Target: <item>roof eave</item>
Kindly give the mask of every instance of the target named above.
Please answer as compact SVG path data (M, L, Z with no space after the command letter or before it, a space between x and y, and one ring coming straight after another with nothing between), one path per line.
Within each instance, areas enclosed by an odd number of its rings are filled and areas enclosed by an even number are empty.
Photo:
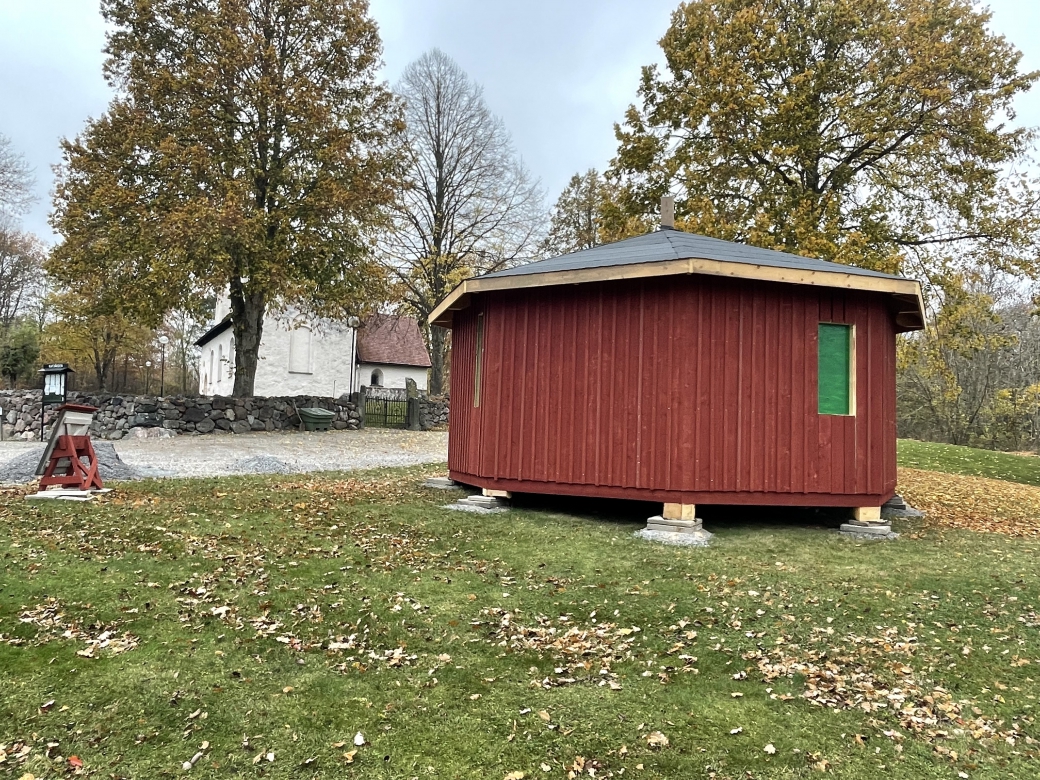
M358 365L383 366L389 366L393 367L421 369L425 370L432 367L432 363L416 363L393 361L382 361L359 358Z
M230 315L228 315L218 323L211 328L198 339L193 345L197 347L203 347L204 345L232 327L233 324Z
M696 274L888 293L905 306L897 311L897 325L901 331L918 330L924 327L924 308L920 283L915 280L886 276L882 277L836 271L811 270L697 258L673 260L486 278L477 277L463 281L435 308L428 319L429 324L451 329L453 312L469 307L473 294L493 291L665 276Z

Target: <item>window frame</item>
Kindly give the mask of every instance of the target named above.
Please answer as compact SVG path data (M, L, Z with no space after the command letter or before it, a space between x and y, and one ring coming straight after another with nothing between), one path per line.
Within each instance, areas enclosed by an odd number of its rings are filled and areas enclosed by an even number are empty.
M821 416L855 417L857 413L857 393L856 376L857 372L856 325L852 323L821 320L818 323L817 332L817 413ZM822 326L837 326L845 328L848 335L848 402L847 411L842 413L820 411L820 378L821 374L820 351L820 333Z
M314 375L313 364L314 359L313 352L313 329L307 324L292 328L289 332L289 345L287 367L287 374ZM302 331L306 331L306 370L299 370L295 368L297 356L296 352L302 346L298 341L302 336Z

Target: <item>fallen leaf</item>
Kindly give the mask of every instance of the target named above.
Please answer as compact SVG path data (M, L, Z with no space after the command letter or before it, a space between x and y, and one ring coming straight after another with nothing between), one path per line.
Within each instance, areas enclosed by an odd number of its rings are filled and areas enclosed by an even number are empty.
M764 752L770 755L774 755L777 751L774 745L770 743L763 748Z
M735 735L739 734L743 732L743 728L741 727L737 727L735 728L730 730L729 734L734 735Z
M538 711L538 715L543 721L548 722L552 719L550 713L545 710Z
M344 753L343 757L346 761L346 763L353 763L354 759L359 750L355 749Z
M77 755L73 755L68 758L68 762L69 766L75 769L79 769L83 767L83 762Z
M521 771L514 771L510 772L504 776L503 780L521 780L525 777L525 773Z
M654 731L646 737L648 746L653 747L661 747L661 748L669 746L669 740L664 734L659 731Z
M542 762L540 765L541 770L546 773L550 772L552 768L549 764Z

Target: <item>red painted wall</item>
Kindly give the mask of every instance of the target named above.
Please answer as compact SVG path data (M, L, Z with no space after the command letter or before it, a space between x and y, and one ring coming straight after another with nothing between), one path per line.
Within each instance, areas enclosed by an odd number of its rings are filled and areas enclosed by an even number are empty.
M895 489L895 324L883 294L701 276L685 276L484 293L453 317L449 470L452 479L471 485L516 491L712 504L877 506ZM817 334L820 321L856 325L856 415L848 417L817 414ZM484 313L484 346L480 406L473 407L477 314Z

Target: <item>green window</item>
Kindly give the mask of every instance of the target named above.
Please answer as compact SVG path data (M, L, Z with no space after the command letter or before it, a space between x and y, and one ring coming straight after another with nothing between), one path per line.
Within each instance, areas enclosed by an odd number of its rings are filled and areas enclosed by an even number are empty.
M825 323L820 323L818 335L819 350L818 357L818 414L841 415L849 415L854 413L853 398L853 340L852 327L848 325Z

